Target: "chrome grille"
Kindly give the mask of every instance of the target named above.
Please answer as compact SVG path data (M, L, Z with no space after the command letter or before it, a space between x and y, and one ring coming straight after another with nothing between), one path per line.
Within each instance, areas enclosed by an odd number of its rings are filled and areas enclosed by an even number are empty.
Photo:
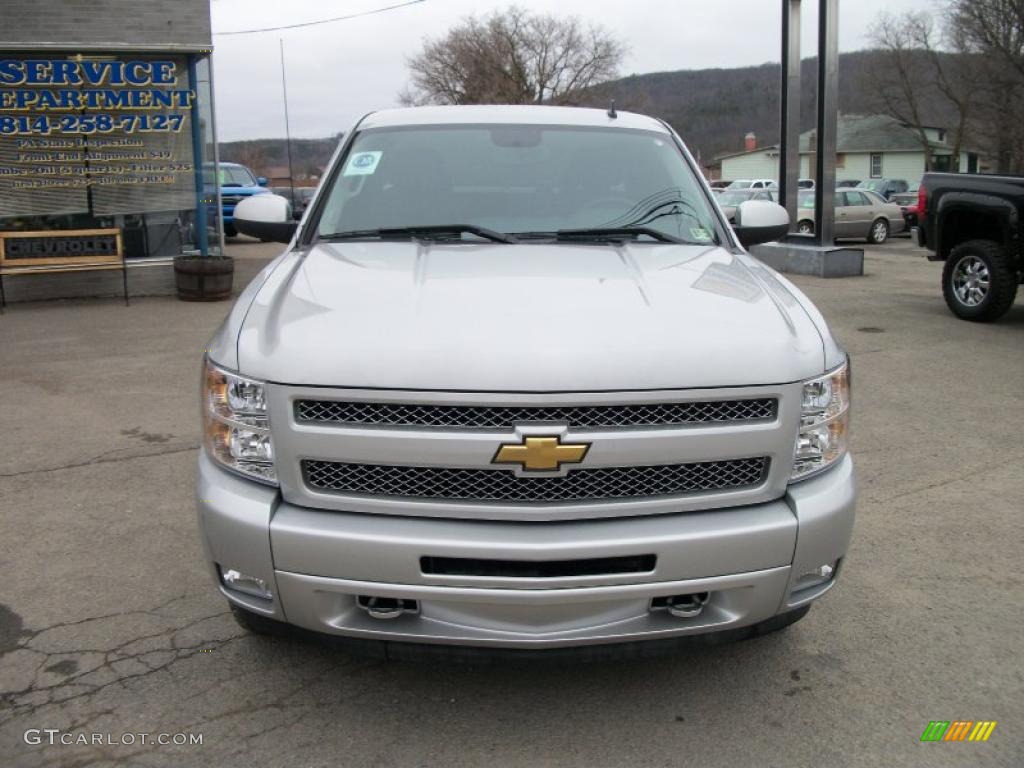
M561 422L578 429L669 426L697 423L765 420L774 418L778 401L774 398L753 398L728 400L616 405L568 406L478 406L366 402L301 399L295 402L296 419L302 422L348 424L352 425L481 429L503 429L522 422Z
M514 503L582 501L683 495L688 493L731 490L756 486L766 478L769 465L768 457L738 459L670 465L573 469L565 476L521 477L508 470L370 465L304 459L302 469L306 483L313 489L351 495Z

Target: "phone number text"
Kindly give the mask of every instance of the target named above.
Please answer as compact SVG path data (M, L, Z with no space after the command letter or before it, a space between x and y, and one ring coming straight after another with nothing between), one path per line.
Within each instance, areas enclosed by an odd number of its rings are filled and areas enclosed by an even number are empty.
M181 114L127 114L121 115L99 114L56 116L0 115L0 135L50 135L54 133L87 134L108 133L119 131L127 133L144 132L179 132L183 127L185 115Z

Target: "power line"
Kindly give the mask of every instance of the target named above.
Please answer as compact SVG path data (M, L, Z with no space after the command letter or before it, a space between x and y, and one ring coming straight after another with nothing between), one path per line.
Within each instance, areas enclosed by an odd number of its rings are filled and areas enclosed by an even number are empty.
M385 12L424 2L426 0L409 0L402 3L344 16L337 17L315 21L273 27L222 32L214 32L214 36L225 36L249 34L294 29L331 23Z

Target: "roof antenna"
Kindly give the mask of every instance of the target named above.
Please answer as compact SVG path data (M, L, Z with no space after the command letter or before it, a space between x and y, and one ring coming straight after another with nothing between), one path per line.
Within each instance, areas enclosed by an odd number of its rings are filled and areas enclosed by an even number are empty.
M617 119L617 113L615 107L615 101L616 100L612 99L608 110L607 111L607 116L612 119Z

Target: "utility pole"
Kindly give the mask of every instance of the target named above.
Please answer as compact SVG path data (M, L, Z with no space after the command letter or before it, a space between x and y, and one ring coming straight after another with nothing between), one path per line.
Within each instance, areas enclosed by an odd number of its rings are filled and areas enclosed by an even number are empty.
M290 141L290 129L288 107L288 102L285 69L285 63L283 45L283 38L279 38L283 97L286 134L286 146L288 166L289 178L290 202L293 207L295 205L294 186L294 177L292 163L292 157Z

